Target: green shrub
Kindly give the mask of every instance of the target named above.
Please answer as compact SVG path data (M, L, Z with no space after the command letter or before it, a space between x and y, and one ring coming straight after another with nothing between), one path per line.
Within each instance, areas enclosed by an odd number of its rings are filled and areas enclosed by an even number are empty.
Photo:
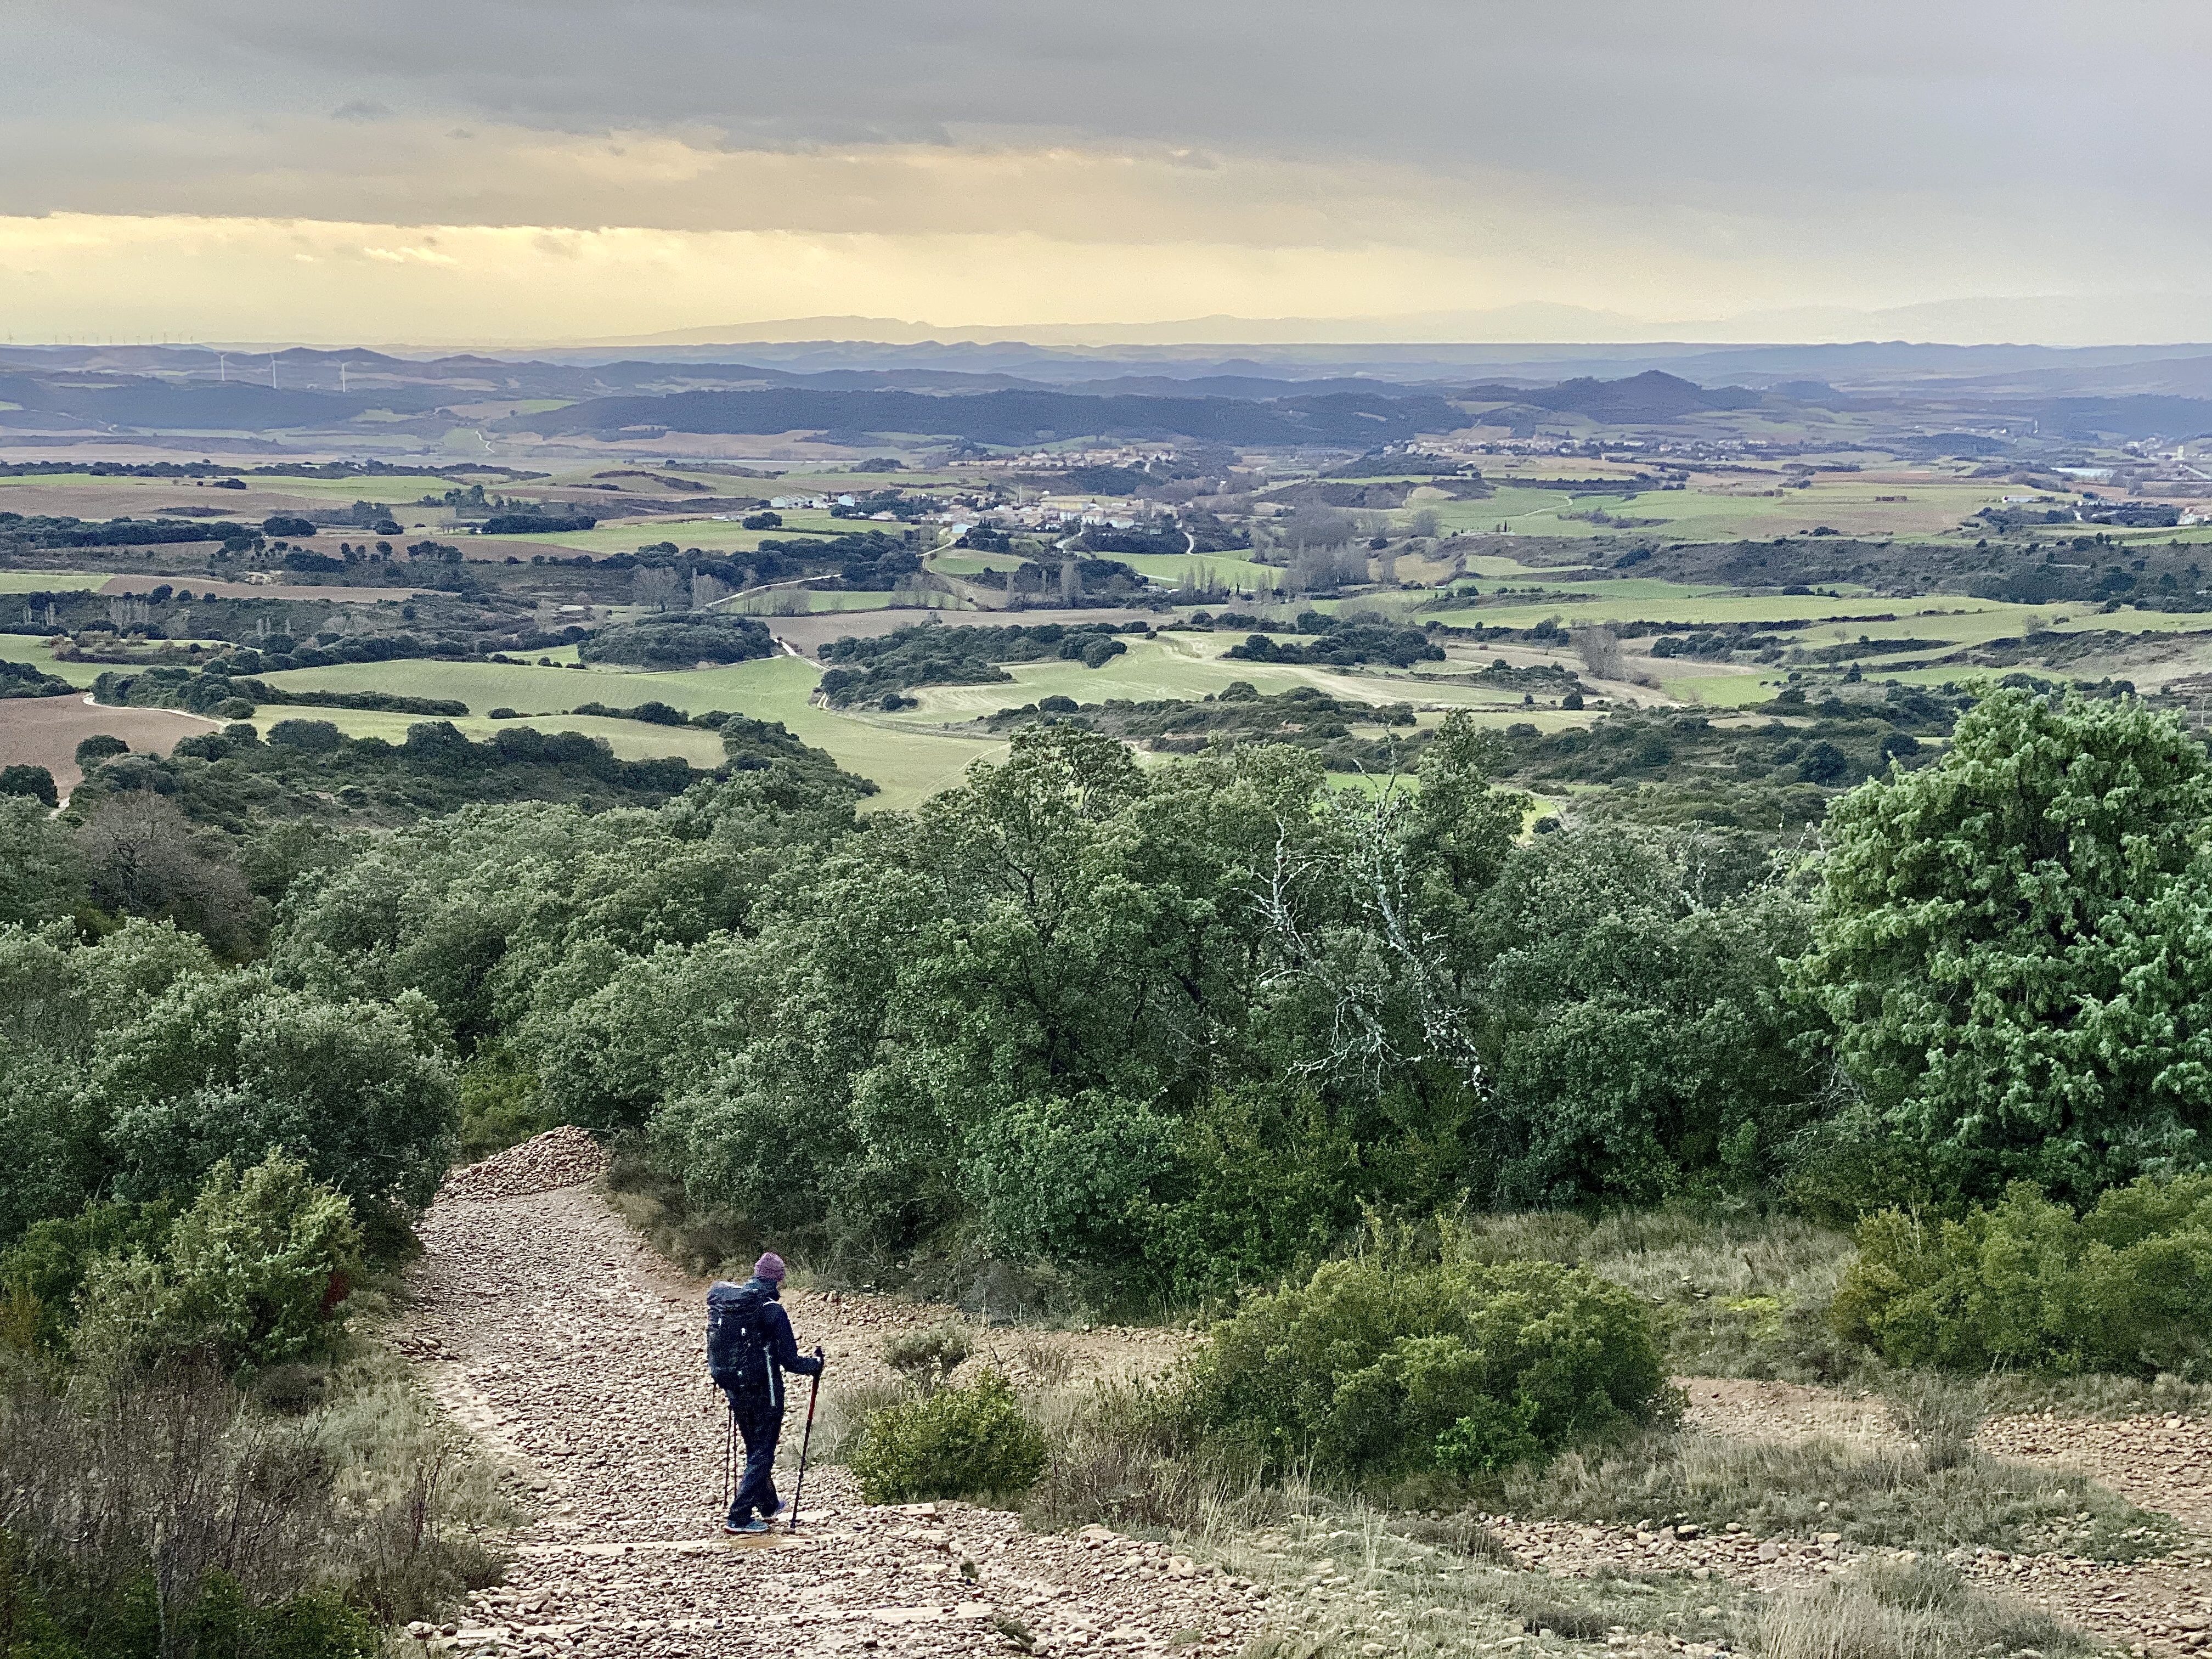
M541 1103L538 1075L516 1060L503 1045L486 1042L459 1073L459 1126L455 1156L459 1161L473 1162L532 1138L560 1121Z
M1198 1427L1276 1471L1306 1459L1333 1473L1381 1476L1435 1468L1462 1474L1502 1469L1651 1407L1665 1384L1665 1372L1647 1313L1632 1295L1584 1270L1543 1261L1413 1267L1366 1259L1325 1263L1307 1283L1253 1301L1218 1330L1191 1370L1188 1405Z
M185 1633L185 1649L199 1659L375 1659L383 1650L381 1634L369 1617L332 1594L301 1594L266 1606L252 1606L228 1576L212 1573L202 1587L199 1601L179 1621Z
M154 1361L165 1354L197 1347L212 1348L228 1368L260 1367L319 1356L331 1346L358 1259L359 1235L345 1198L313 1182L303 1164L274 1152L241 1176L227 1159L217 1163L192 1204L174 1223L159 1255L119 1252L101 1257L87 1269L74 1351L103 1370Z
M35 1310L35 1339L41 1346L58 1349L65 1341L75 1301L92 1267L104 1256L130 1253L156 1254L167 1244L177 1207L166 1199L140 1205L120 1201L94 1202L74 1215L35 1223L0 1256L0 1290L27 1300Z
M1893 1364L1961 1370L2018 1369L2200 1375L2212 1369L2212 1177L2192 1176L2162 1182L2148 1177L2106 1193L2081 1216L2027 1183L2014 1184L1998 1205L1972 1209L1960 1220L1930 1220L1893 1209L1869 1217L1858 1229L1859 1257L1844 1275L1830 1316L1839 1334L1874 1347Z
M903 1332L884 1340L883 1354L887 1364L903 1374L915 1375L933 1371L951 1372L967 1358L973 1346L966 1327L956 1320L948 1319L925 1328Z
M163 1609L150 1572L100 1593L76 1576L59 1570L39 1571L16 1540L0 1534L0 1639L9 1659L159 1659L167 1652L189 1653L196 1659L375 1659L383 1650L382 1636L370 1616L331 1592L310 1592L258 1604L226 1572L209 1572L191 1595Z
M2212 993L2212 962L2193 944L2212 898L2212 863L2202 854L2203 827L2212 809L2212 769L2203 746L2175 716L2128 697L2055 699L2014 686L1995 690L1964 715L1936 764L1869 781L1837 802L1826 820L1811 949L1790 969L1799 992L1832 1022L1833 1054L1884 1124L1912 1144L1939 1192L1993 1200L2009 1179L2027 1178L2082 1200L2118 1182L2195 1162L2212 1104L2198 1081L2212 1061L2212 1033L2197 1013Z
M993 1373L964 1388L950 1389L877 1413L868 1420L863 1445L852 1465L867 1503L881 1504L962 1496L1020 1493L1034 1483L1046 1465L1043 1433L1024 1415L1006 1377Z

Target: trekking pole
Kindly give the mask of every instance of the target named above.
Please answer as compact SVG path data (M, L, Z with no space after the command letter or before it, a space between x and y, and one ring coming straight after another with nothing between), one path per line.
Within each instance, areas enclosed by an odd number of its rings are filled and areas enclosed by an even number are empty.
M734 1440L734 1407L726 1398L725 1403L726 1432L726 1455L720 1502L722 1511L726 1514L730 1502Z
M817 1370L812 1381L808 1411L802 1439L802 1449L796 1486L794 1490L790 1515L786 1523L787 1533L795 1530L799 1523L799 1505L803 1494L808 1450L811 1444L811 1434L822 1373Z

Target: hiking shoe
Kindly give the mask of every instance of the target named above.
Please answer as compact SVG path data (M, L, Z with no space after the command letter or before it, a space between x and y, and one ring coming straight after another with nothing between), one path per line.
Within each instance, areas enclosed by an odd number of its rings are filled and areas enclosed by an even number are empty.
M754 1518L735 1526L726 1524L723 1529L726 1535L757 1535L769 1533L771 1529L768 1522L759 1518Z

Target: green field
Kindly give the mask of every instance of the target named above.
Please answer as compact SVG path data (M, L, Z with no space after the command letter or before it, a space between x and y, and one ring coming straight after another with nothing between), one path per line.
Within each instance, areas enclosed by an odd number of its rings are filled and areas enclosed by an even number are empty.
M1285 573L1281 568L1259 563L1228 554L1198 554L1136 555L1115 553L1103 556L1127 564L1154 581L1171 586L1180 583L1187 574L1203 581L1208 576L1223 586L1261 592L1277 587Z
M1683 627L1765 622L1813 627L1829 618L1889 614L1901 617L1925 605L1924 595L1902 599L1875 596L1838 599L1819 595L1747 595L1722 591L1672 600L1599 598L1571 600L1563 589L1544 600L1443 611L1440 619L1453 624L1526 629L1554 616L1569 627L1610 622L1645 621ZM2080 604L2033 606L1957 597L1948 607L2017 617L2013 631L2024 628L2030 618L2080 613ZM1849 623L1852 633L1870 632L1879 623Z
M963 550L933 553L926 561L927 568L936 573L956 577L969 577L988 571L1012 571L1025 562L1020 554L981 553Z
M117 479L88 472L25 475L0 477L0 489L64 487L109 487L118 483L130 484L139 481L129 479ZM160 481L166 488L190 487L189 481L165 480Z
M817 473L793 471L755 481L704 473L687 474L682 465L653 469L678 476L690 476L717 486L725 494L836 495L846 494L860 495L895 488L922 490L933 486L973 485L975 478L951 472L916 470L864 473L844 471Z
M1714 707L1741 707L1769 702L1776 696L1787 672L1777 669L1764 674L1745 673L1690 675L1662 682L1670 696Z
M1585 580L1515 581L1489 587L1486 592L1497 597L1511 592L1528 592L1528 603L1538 603L1549 597L1576 605L1606 602L1656 603L1663 606L1698 603L1708 599L1740 596L1740 589L1721 585L1686 585L1657 578L1601 577Z
M252 489L348 503L359 500L389 505L417 505L423 495L440 496L457 487L449 479L430 476L386 476L341 478L272 477L244 479ZM221 492L216 492L210 504L219 504Z
M567 670L516 665L416 660L295 670L265 677L277 686L341 690L377 690L464 702L477 718L496 707L513 707L542 730L586 729L590 717L563 716L556 712L589 701L624 708L659 700L692 715L717 709L781 722L805 741L823 748L849 769L876 781L884 789L876 805L906 806L952 783L975 758L1003 754L1006 745L921 732L835 714L808 702L819 672L803 659L783 656L714 669L669 673ZM618 721L608 723L642 739L670 729ZM402 731L422 716L376 715ZM291 711L319 718L343 711ZM279 718L266 708L258 719Z
M96 590L112 578L112 573L104 574L59 571L21 570L0 570L0 594L66 590Z
M90 686L102 669L99 664L55 661L42 636L0 633L0 659L33 665L43 671L64 679L75 685Z
M1152 641L1130 639L1127 651L1095 671L1064 659L1006 665L1013 683L920 688L913 693L921 707L886 719L919 728L964 721L1056 695L1093 704L1115 698L1139 702L1203 698L1240 679L1270 695L1310 685L1346 700L1381 705L1403 701L1457 708L1504 720L1528 717L1538 712L1522 708L1517 694L1434 680L1389 669L1339 670L1316 666L1264 664L1231 659L1221 654L1239 641L1232 635L1170 634ZM1568 714L1561 724L1584 724L1585 716ZM1460 662L1449 666L1462 673L1476 664Z
M1554 582L1573 576L1590 574L1588 568L1549 568L1528 566L1509 557L1478 555L1466 556L1462 563L1469 575L1478 579L1515 581L1531 580Z
M1569 538L1633 532L1574 515L1595 511L1612 517L1651 520L1650 533L1686 541L1762 539L1826 526L1846 536L1920 539L1958 532L1958 526L1979 508L1996 504L2009 488L1997 480L1966 480L1915 474L1881 479L1862 475L1818 478L1807 489L1761 486L1700 487L1624 495L1528 488L1501 477L1492 498L1462 501L1417 492L1407 510L1433 509L1449 530L1492 533L1503 525L1509 533Z
M735 601L722 608L738 610L744 614L769 617L780 614L821 614L905 608L921 611L959 611L969 608L958 596L930 589L906 592L828 591L808 588L779 588ZM778 604L787 604L794 593L805 600L802 612L779 612Z
M785 522L780 530L744 531L737 518L629 518L584 531L471 538L473 545L491 548L503 543L524 543L532 547L600 555L634 551L640 547L666 542L708 552L738 552L757 550L762 539L814 532L830 536L875 529L897 533L903 526L860 520L833 519L826 511L791 511L780 514Z

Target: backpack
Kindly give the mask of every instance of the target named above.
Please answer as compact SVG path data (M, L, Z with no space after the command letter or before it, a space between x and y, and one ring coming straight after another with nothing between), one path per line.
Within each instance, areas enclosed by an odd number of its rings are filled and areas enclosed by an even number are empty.
M768 1370L768 1350L763 1314L767 1297L758 1283L742 1285L719 1280L708 1291L708 1370L717 1385L757 1386Z

